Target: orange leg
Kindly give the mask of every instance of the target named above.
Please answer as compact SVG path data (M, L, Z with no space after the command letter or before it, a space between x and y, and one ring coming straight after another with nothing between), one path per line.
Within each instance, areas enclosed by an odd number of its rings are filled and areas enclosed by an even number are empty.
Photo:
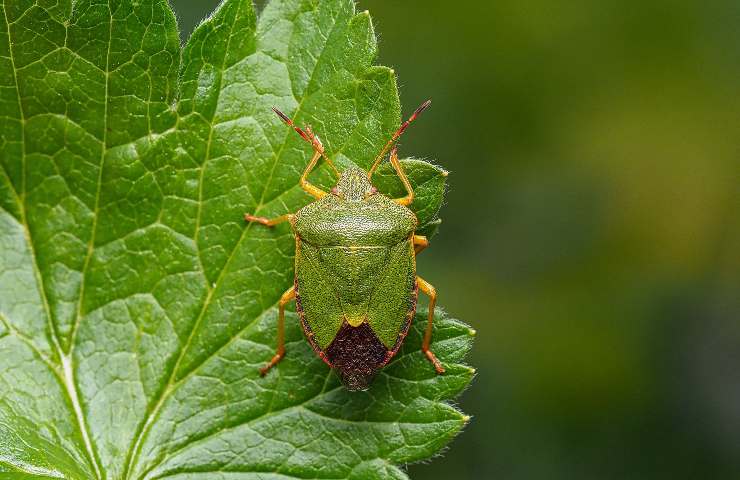
M264 367L260 369L261 376L265 376L269 371L273 367L281 361L285 354L284 337L284 319L285 305L295 299L295 287L293 286L283 294L279 302L279 306L277 340L277 348L276 353L268 364Z
M273 227L278 224L287 221L292 221L294 214L289 214L283 215L272 219L268 219L264 217L257 217L250 214L245 214L244 217L245 221L250 222L255 222L259 223L268 227Z
M432 333L433 329L434 311L437 296L436 289L430 284L417 275L417 283L420 290L424 293L429 296L429 309L428 322L424 337L422 344L422 351L433 365L438 374L443 374L445 370L441 363L429 348L431 341Z
M319 199L327 195L327 193L319 188L308 182L308 177L311 172L318 162L322 155L323 149L320 151L316 151L309 164L303 173L300 179L300 184L301 188L309 194L318 199Z
M412 239L415 251L415 255L417 255L429 246L429 242L426 236L414 235Z
M397 147L394 147L390 155L390 161L397 173L407 192L407 196L393 200L400 205L408 206L413 202L414 196L413 190L400 162L397 155Z

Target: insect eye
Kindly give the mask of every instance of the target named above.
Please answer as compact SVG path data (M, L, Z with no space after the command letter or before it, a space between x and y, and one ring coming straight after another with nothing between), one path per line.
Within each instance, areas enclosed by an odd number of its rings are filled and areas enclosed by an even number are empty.
M333 195L338 196L339 196L339 192L337 188L338 187L333 187L330 191Z

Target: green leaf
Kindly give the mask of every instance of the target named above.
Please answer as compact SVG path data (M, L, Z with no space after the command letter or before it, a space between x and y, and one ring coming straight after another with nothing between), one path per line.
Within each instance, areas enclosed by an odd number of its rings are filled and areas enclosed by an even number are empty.
M293 239L286 225L272 230L242 223L244 211L269 216L294 211L311 200L296 186L311 150L269 110L273 105L314 128L338 164L368 166L400 122L400 106L393 71L372 65L377 46L369 15L355 13L352 0L272 0L257 19L250 1L228 0L196 30L181 52L174 14L165 0L6 0L0 3L0 378L0 472L7 478L230 478L406 478L397 466L430 457L459 432L468 418L444 401L455 398L471 381L473 370L459 363L471 345L472 330L438 311L433 347L449 371L438 377L420 352L423 310L400 355L378 377L370 392L350 394L307 345L295 314L288 314L287 358L265 379L257 371L274 353L277 300L292 282ZM443 171L420 161L406 161L418 195L413 205L426 229L434 223L444 189ZM399 191L384 165L377 180L385 192ZM313 181L329 186L334 177L322 166Z
M411 207L420 223L416 233L430 237L435 234L441 221L438 216L444 197L448 172L437 166L421 160L411 159L403 159L401 163L413 187L415 197ZM406 195L403 185L390 163L383 163L373 177L373 184L383 193L393 198L399 198Z

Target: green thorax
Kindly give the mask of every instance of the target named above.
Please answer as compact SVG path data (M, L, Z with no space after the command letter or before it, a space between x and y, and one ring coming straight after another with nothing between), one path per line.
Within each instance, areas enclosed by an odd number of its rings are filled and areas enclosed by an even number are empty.
M331 343L344 322L355 328L366 322L387 349L393 348L414 307L415 266L411 236L416 228L417 220L413 212L376 191L368 180L366 172L353 167L344 172L332 193L298 211L294 221L294 228L298 238L296 256L296 285L305 322L319 348L326 349Z
M409 237L417 227L417 218L411 210L378 193L367 178L367 173L358 168L348 168L342 175L332 193L298 211L294 223L296 232L302 240L316 246L386 246L393 245Z

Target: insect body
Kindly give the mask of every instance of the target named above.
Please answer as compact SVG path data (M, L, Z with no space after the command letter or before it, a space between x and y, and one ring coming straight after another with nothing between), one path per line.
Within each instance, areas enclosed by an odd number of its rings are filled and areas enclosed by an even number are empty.
M319 138L308 127L304 130L295 126L289 118L276 109L276 113L314 147L315 153L300 180L301 188L318 199L295 213L269 220L247 214L245 220L272 226L284 221L291 223L296 240L295 271L294 286L284 293L279 302L277 353L260 372L264 375L284 357L284 310L287 303L295 299L305 334L316 353L331 367L337 370L345 386L350 390L363 390L368 388L376 373L392 359L404 341L415 313L419 289L430 297L428 324L422 346L423 351L438 373L444 373L444 368L429 348L436 297L435 288L416 275L415 256L429 244L426 237L415 235L417 217L407 206L413 201L413 191L398 159L396 147L391 151L390 160L407 191L407 195L399 199L392 199L379 193L371 182L372 175L389 150L408 126L431 102L426 102L396 132L376 159L369 173L357 168L349 168L342 173L335 187L328 193L309 183L307 177L322 156L336 172L332 162L325 154Z

